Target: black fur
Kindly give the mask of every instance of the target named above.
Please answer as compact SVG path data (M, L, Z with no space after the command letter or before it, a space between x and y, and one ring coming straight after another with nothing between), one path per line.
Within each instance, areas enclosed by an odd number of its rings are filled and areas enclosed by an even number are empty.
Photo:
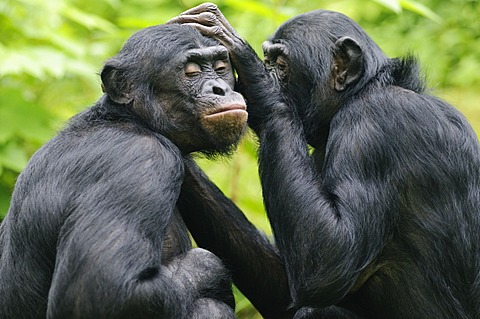
M271 39L270 43L283 43L287 48L290 76L275 94L252 100L271 84L248 77L248 65L236 66L243 81L243 92L249 103L250 114L254 117L257 108L270 114L260 119L261 126L255 127L260 139L259 162L265 203L279 249L285 263L295 307L309 306L315 308L339 304L366 318L480 318L480 149L477 137L465 119L455 108L425 92L415 58L388 59L357 24L341 14L327 11L315 11L294 18L282 25ZM337 91L331 88L336 58L335 42L345 36L355 40L361 49L363 68L358 79L344 90ZM309 156L307 144L315 148L313 155ZM361 70L350 62L348 68Z
M202 239L201 243L220 256L227 256L234 273L244 274L239 278L264 278L258 281L258 295L246 290L246 294L265 316L269 318L303 318L359 318L371 319L480 318L480 149L478 139L464 117L452 106L428 94L416 60L412 57L389 59L360 26L346 16L335 12L319 10L298 16L283 24L264 45L265 65L261 62L249 45L236 34L215 5L207 3L192 9L171 21L193 24L203 33L219 40L228 48L238 76L237 88L247 99L250 125L260 138L259 167L265 203L281 258L256 258L259 262L247 269L241 259L253 260L253 256L268 256L269 244L260 241L236 213L211 190L202 192L205 203L213 207L210 216L206 208L200 211L215 225L227 225L209 233L194 228L193 234ZM275 315L264 310L266 304L272 302L266 288L275 286L275 277L282 282L274 290L277 296L273 303L282 311ZM255 247L241 255L241 249L231 249L236 243L250 243ZM283 266L286 270L290 295L285 290ZM291 312L285 311L290 300ZM227 217L221 218L222 209Z
M176 207L184 175L184 161L192 151L218 152L228 150L237 142L242 130L228 132L230 140L219 140L214 133L197 124L207 110L237 101L243 102L243 98L231 89L234 80L231 67L214 72L209 69L194 77L185 77L182 66L186 60L184 55L191 50L224 50L217 42L202 36L191 27L162 25L136 32L117 56L107 62L102 72L103 87L106 93L94 106L74 117L65 129L38 151L18 178L8 214L0 227L0 318L173 318L233 318L233 300L228 273L218 257L203 249L192 249L186 227ZM203 62L211 62L211 57L204 56Z

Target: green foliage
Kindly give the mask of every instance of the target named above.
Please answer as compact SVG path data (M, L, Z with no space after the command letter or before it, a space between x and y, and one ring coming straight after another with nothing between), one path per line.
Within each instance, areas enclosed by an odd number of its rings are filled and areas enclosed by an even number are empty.
M203 2L196 0L5 0L0 3L0 218L6 214L15 179L33 153L59 130L69 117L93 103L101 94L98 74L104 60L116 53L124 41L136 30L164 22L188 8ZM443 97L461 108L480 133L479 94L477 90L480 83L480 25L478 0L364 0L323 1L299 0L220 0L216 2L240 35L247 39L261 55L261 44L281 23L297 14L319 8L335 10L345 13L361 24L389 56L403 55L411 51L415 52L427 71L429 81ZM233 158L214 162L198 159L209 175L242 209L255 224L270 234L269 225L264 213L256 164L256 141L248 134ZM261 318L238 292L237 299L239 318Z

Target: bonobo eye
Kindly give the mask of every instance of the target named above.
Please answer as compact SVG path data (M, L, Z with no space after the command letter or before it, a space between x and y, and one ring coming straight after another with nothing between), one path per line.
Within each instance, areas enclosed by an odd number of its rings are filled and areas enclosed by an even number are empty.
M220 73L225 73L229 68L229 64L227 60L216 60L213 65L215 72Z
M191 77L199 75L202 71L202 70L199 64L193 62L189 62L185 65L184 69L184 73L188 76Z
M289 71L288 62L286 56L282 55L279 55L275 58L275 62L273 66L275 70L275 72L278 77L278 78L282 83L286 82L286 80L288 76Z
M270 60L266 52L264 52L264 63L265 65L269 65L270 64Z
M286 56L280 55L276 57L276 61L275 62L277 66L280 71L287 71L288 65L287 61L285 57Z

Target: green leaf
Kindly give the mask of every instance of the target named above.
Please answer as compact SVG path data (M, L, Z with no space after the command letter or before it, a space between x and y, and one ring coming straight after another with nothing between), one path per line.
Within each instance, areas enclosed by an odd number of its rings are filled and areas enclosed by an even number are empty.
M268 17L283 20L290 18L290 16L280 13L271 6L258 1L253 1L249 0L243 1L229 0L225 0L224 3L229 6L235 10L239 10L241 12L248 12L264 17Z
M418 14L430 19L440 24L443 22L443 19L429 8L421 3L417 2L418 1L406 0L401 0L399 1L401 5L401 6L407 10L411 11Z
M392 11L398 14L402 12L402 7L399 0L375 0L374 1Z
M4 218L8 210L10 202L10 198L11 190L7 187L3 186L5 185L0 184L0 221Z
M0 116L2 124L0 127L0 143L5 142L15 137L19 137L30 142L37 144L43 143L53 136L53 131L49 125L53 118L51 113L28 100L23 94L20 89L4 89L0 90Z
M46 47L25 47L8 50L3 50L3 57L0 63L0 75L15 74L25 73L38 78L45 78L47 74L48 74L58 77L64 73L62 65L63 65L64 56L59 51Z
M82 57L86 53L87 47L83 41L78 41L78 39L73 39L59 34L49 33L48 36L48 40L57 47L70 55L78 57Z
M139 29L148 27L154 24L152 21L149 21L142 18L134 17L122 17L118 19L118 25L124 28Z
M25 167L28 161L28 157L25 151L18 145L12 141L4 145L0 145L0 162L2 166L12 170L18 173Z
M79 75L89 77L95 73L95 68L90 64L84 61L69 57L63 52L47 46L37 46L35 47L28 46L24 47L11 49L0 49L0 53L3 57L0 61L0 76L26 74L39 79L45 79L49 77L61 78L69 72Z
M90 30L96 29L105 31L105 32L113 34L117 31L117 27L113 24L107 20L101 17L96 15L90 14L72 6L65 6L62 11L62 14L67 18L85 27Z

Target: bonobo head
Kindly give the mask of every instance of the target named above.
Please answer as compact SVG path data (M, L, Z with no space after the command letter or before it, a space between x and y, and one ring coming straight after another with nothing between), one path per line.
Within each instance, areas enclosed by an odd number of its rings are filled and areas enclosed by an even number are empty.
M185 153L200 151L210 154L229 151L235 147L246 128L247 113L243 97L232 89L235 81L227 50L216 41L203 36L196 30L191 27L183 25L160 25L141 30L133 35L115 57L107 61L101 73L102 87L107 96L107 102L132 114L145 126L169 138Z
M318 10L297 16L281 25L272 37L263 44L265 62L267 66L279 81L284 95L294 103L307 128L311 126L318 127L320 122L327 123L344 102L367 83L386 62L387 58L369 36L351 19L340 13L322 10Z

